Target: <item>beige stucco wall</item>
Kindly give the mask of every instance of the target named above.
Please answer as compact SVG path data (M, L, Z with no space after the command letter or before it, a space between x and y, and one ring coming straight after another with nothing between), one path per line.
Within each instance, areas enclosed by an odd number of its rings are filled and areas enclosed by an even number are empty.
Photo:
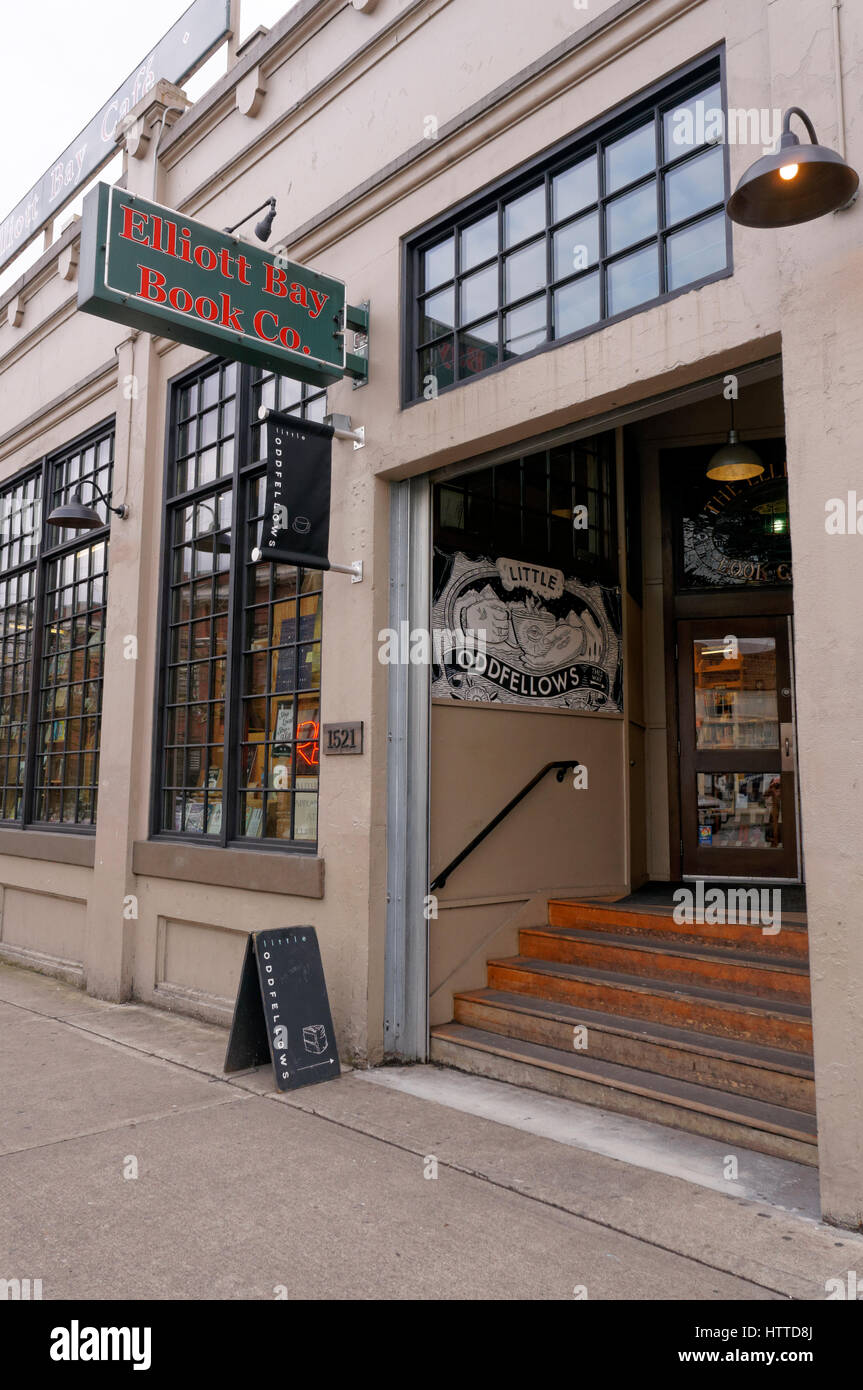
M863 587L863 535L828 535L825 528L825 503L861 489L860 439L863 422L863 207L778 234L773 240L779 277L790 502L795 570L795 650L799 752L808 899L818 1117L823 1209L845 1224L863 1224L863 939L857 909L863 888L863 815L861 811L861 721L860 594ZM845 4L843 11L849 158L859 170L863 165L863 9ZM809 71L829 69L828 37L821 33L814 51L801 31L780 24L778 14L770 29L777 61L798 85Z
M799 736L809 888L822 1176L827 1213L852 1225L863 1213L863 945L857 925L861 854L857 751L859 538L825 536L824 502L856 486L861 418L863 215L862 208L781 234L734 230L734 275L420 405L399 409L400 238L429 218L723 39L732 106L806 106L824 143L837 142L830 0L654 0L635 6L592 3L586 13L555 0L535 0L528 21L522 0L382 0L370 16L329 0L317 7L302 3L239 66L244 77L260 60L267 87L256 116L239 114L230 77L164 137L161 198L219 227L275 191L281 202L277 229L295 257L346 279L352 302L371 299L371 378L360 392L344 382L330 392L330 406L366 425L366 449L335 445L332 552L367 564L362 586L332 574L325 577L323 718L366 721L364 758L323 760L320 857L326 862L323 898L244 890L239 860L236 887L133 874L134 843L146 835L156 634L157 565L167 380L197 355L74 313L75 280L57 277L58 256L75 244L72 231L0 301L0 479L114 413L117 417L117 498L125 486L132 517L113 526L101 803L94 869L6 856L0 878L9 888L2 940L80 964L89 988L119 999L129 993L224 1016L235 988L242 932L299 920L319 927L339 1038L346 1050L376 1058L381 1050L385 893L386 669L376 661L376 634L387 625L387 479L420 473L782 351L795 564ZM863 166L863 11L846 3L842 11L849 158ZM582 823L577 811L542 872L588 846L610 883L622 881L620 825ZM633 729L614 719L590 721L590 756L620 785L642 733L632 709ZM448 844L510 794L509 769L493 764L474 799L442 834ZM648 796L660 769L655 670L645 670L645 775ZM557 754L558 725L583 757L578 718L545 717L539 742ZM463 767L433 768L433 795L459 796L467 779ZM661 877L667 850L649 815L646 844L635 852ZM517 895L530 891L531 881L500 848L502 880ZM594 36L543 68L541 56L582 28ZM456 747L474 713L436 709L434 719L451 720ZM129 163L130 186L150 191L150 157ZM645 633L656 628L655 565L645 592ZM731 148L733 183L759 151ZM124 661L119 637L139 635L138 662ZM70 904L68 932L49 926L63 898ZM138 399L127 401L121 386L131 372L144 383ZM138 919L122 917L123 897L138 896ZM6 312L14 293L25 311L17 327ZM458 963L442 948L441 979ZM615 24L591 30L607 11L620 14ZM437 138L425 138L429 115L438 119ZM83 934L73 925L87 901Z
M588 786L576 789L570 772L561 783L551 771L435 893L437 914L429 925L429 980L434 1022L450 1018L453 989L484 986L486 957L515 951L515 931L510 923L525 901L538 903L543 894L622 893L626 886L625 822L622 812L624 726L622 717L438 701L433 703L431 729L431 870L433 879L548 762L571 758L587 766ZM544 909L537 905L535 922L545 920Z

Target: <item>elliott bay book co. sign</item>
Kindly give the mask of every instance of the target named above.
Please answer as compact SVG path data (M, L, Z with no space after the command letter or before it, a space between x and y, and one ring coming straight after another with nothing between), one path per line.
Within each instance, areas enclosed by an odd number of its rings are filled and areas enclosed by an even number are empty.
M82 311L323 387L347 375L365 379L367 360L346 352L346 329L367 332L367 314L347 305L343 282L288 261L283 252L269 253L237 237L116 187L100 184L84 200L77 307Z

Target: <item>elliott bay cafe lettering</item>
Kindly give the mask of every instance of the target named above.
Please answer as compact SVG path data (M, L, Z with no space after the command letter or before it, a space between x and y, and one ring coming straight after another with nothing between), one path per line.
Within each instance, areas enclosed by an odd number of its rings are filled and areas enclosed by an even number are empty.
M239 238L120 189L101 184L85 199L78 304L81 310L318 385L327 385L344 375L346 363L343 331L346 299L344 283L288 261L282 252L275 256Z
M194 0L112 96L9 214L0 221L0 270L15 257L63 208L81 187L116 154L115 137L119 123L161 79L180 85L231 32L230 0Z

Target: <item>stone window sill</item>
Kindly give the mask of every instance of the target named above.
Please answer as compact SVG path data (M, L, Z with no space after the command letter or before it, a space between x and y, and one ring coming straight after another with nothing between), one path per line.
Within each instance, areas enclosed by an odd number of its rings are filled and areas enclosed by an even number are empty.
M134 873L141 876L177 880L202 884L320 899L324 897L324 860L314 855L288 852L265 852L236 848L215 848L173 841L150 840L134 842L132 866Z
M91 834L63 834L47 831L10 828L0 828L0 854L4 855L80 866L92 868L95 860L95 836Z

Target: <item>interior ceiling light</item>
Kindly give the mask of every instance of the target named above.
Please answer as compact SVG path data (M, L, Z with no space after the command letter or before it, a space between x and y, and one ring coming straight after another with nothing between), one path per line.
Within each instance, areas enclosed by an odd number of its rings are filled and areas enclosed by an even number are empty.
M744 481L764 474L764 466L755 452L741 443L734 425L734 403L732 399L731 404L731 425L727 443L719 448L712 456L709 462L706 476L716 481L729 482Z
M843 208L854 198L859 186L859 175L837 152L819 145L813 124L802 108L790 107L785 114L779 150L754 162L744 173L727 205L727 212L732 221L745 226L761 228L776 228L800 224ZM812 144L804 146L790 128L792 115L797 115L806 127Z

